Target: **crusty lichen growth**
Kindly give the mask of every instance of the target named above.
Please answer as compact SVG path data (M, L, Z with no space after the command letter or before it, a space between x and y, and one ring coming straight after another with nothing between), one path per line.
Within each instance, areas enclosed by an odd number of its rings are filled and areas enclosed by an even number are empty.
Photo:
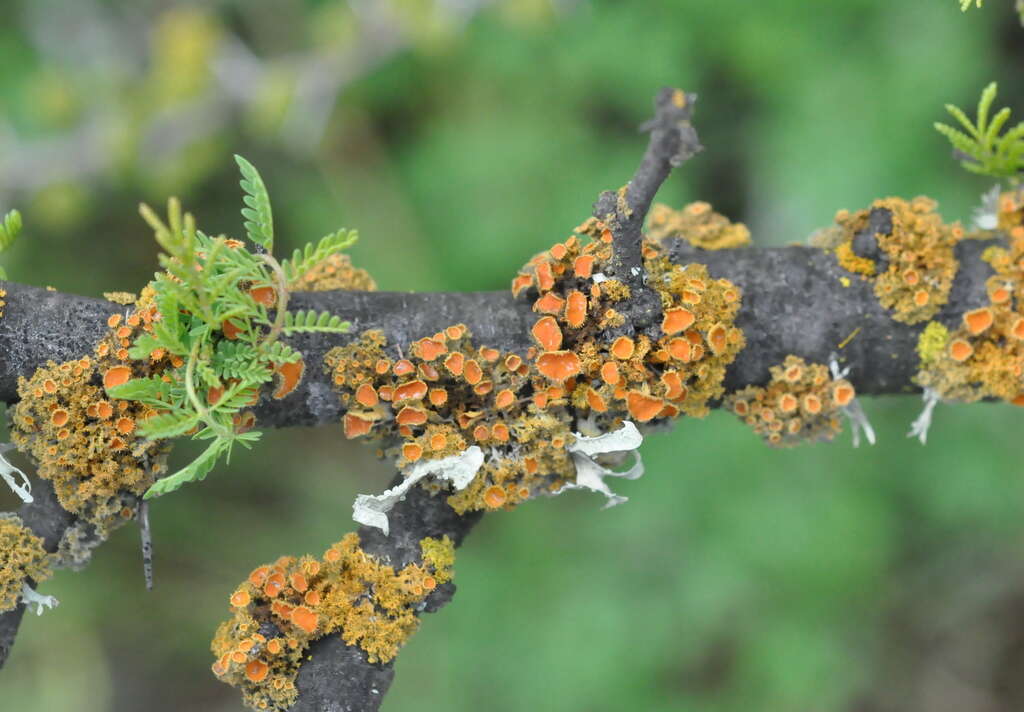
M644 245L649 284L660 293L664 314L659 338L608 333L624 324L624 316L615 309L630 293L627 285L601 275L611 258L611 233L597 220L588 220L569 239L534 257L513 281L513 294L529 298L538 317L530 331L535 344L524 354L507 354L475 344L462 324L416 341L404 358L386 344L381 332L365 332L358 341L328 352L325 362L347 411L342 421L347 438L366 437L383 443L381 454L396 458L401 469L422 458L435 459L459 453L476 444L488 453L473 482L447 499L457 511L507 508L539 494L558 491L575 480L575 467L567 449L578 430L590 435L618 429L624 420L651 425L665 422L682 413L700 417L708 412L708 401L721 395L725 369L743 346L742 333L732 325L740 304L740 291L726 280L713 280L702 265L677 266L669 261L653 241ZM441 485L431 479L422 486L439 492Z
M13 513L0 513L0 612L10 610L16 606L22 594L23 586L28 579L38 583L50 577L51 573L50 567L51 559L43 547L43 540L25 526L19 516Z
M841 409L851 403L855 395L854 387L846 379L833 379L827 367L821 364L808 364L798 356L788 355L782 364L770 368L771 380L765 387L749 386L726 397L724 405L749 425L770 445L778 447L791 447L807 442L833 439L841 430Z
M341 253L333 253L289 284L289 289L293 291L325 291L332 290L375 291L377 287L376 283L367 271L353 266L349 255Z
M4 308L6 305L5 298L7 293L4 289L0 289L0 318L2 318L4 314Z
M272 564L260 566L228 597L234 616L219 627L211 647L216 659L211 668L219 679L241 689L245 703L256 710L287 710L298 698L294 680L311 641L337 633L347 644L362 647L371 663L390 661L420 623L416 612L433 589L451 579L455 547L449 538L421 540L421 563L412 563L397 571L361 550L358 534L351 533L329 548L320 559L309 556L280 558Z
M684 239L695 247L711 250L724 249L748 246L751 242L749 229L743 223L732 223L727 217L714 211L708 202L699 201L688 204L682 210L675 210L664 204L655 204L650 210L647 230L649 237L658 242L671 237Z
M1024 301L1024 199L1009 193L1001 196L998 216L1000 229L1005 231L1008 241L1006 247L989 247L983 254L982 258L991 265L995 273L986 282L989 305L965 312L955 330L946 330L943 340L937 327L932 330L932 335L923 334L919 343L920 369L915 379L919 385L933 389L941 399L950 401L971 402L984 398L997 398L1024 406L1024 317L1019 310Z
M932 318L947 301L958 265L954 252L955 245L965 234L959 223L945 225L935 210L937 203L925 197L918 197L909 202L899 198L877 199L870 208L851 213L841 209L834 219L842 231L839 242L834 249L839 264L849 271L874 280L874 290L882 306L893 311L893 319L908 324L914 324ZM876 231L872 236L885 257L877 264L872 258L857 254L854 248L854 238L870 229L874 216Z
M157 317L156 307L146 300L135 310L109 317L107 333L95 348L93 355L61 363L48 362L28 379L19 379L19 403L14 407L11 432L14 443L36 463L39 477L51 480L61 506L95 528L101 540L116 526L135 516L140 496L166 468L168 445L139 437L137 430L139 421L156 413L135 402L107 398L104 388L135 378L161 373L172 362L165 355L154 353L148 362L130 361L127 349L138 332L150 330Z

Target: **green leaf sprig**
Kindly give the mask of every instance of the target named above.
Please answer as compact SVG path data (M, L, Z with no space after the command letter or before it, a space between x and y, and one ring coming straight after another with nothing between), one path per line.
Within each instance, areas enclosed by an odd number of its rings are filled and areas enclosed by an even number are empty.
M964 132L948 125L936 122L934 127L947 138L955 149L962 154L961 165L968 171L997 178L1009 178L1015 185L1024 171L1024 121L1000 135L1011 114L1010 108L1002 108L989 120L990 112L997 93L997 84L993 81L982 92L977 111L977 119L974 123L956 106L947 103L946 110L962 125Z
M110 397L138 401L152 407L158 414L139 423L142 435L156 440L188 435L211 442L195 460L173 474L157 481L144 495L148 498L170 492L189 482L204 479L221 457L229 458L235 444L250 447L260 438L260 432L241 428L239 413L256 402L260 391L284 365L297 363L303 355L278 339L293 333L345 333L350 325L333 314L287 310L289 274L300 273L355 241L355 232L339 231L296 253L296 259L280 263L272 256L273 228L269 196L259 173L246 159L236 156L243 177L245 229L256 250L250 251L244 242L223 236L209 237L196 228L194 219L172 198L168 203L166 222L145 204L139 209L163 251L159 258L162 269L151 283L158 314L151 333L140 334L128 351L132 359L147 359L155 352L177 357L180 365L157 376L137 378L107 390Z
M0 253L5 250L17 239L22 227L22 219L18 210L11 210L5 215L3 220L0 224ZM0 279L6 280L7 276L6 272L2 266L0 266Z

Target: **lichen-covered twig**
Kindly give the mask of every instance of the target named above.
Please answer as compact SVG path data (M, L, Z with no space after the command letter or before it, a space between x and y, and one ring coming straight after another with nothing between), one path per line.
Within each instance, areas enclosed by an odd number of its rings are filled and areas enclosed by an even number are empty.
M849 380L860 394L897 393L911 391L919 360L915 350L921 328L896 321L880 302L869 283L846 270L829 250L807 247L710 251L695 249L688 241L666 236L658 246L669 266L700 263L713 280L726 280L743 292L742 306L735 321L747 345L730 364L724 386L731 391L768 382L770 368L795 353L810 362L825 363L837 353L836 367L852 367ZM408 351L414 342L454 324L464 324L480 343L503 352L527 355L538 318L528 301L517 301L507 293L409 295L404 293L336 291L292 294L292 307L344 315L352 324L351 334L296 334L284 339L311 363L323 363L328 351L371 329L378 330L395 356ZM607 271L630 290L622 304L623 330L657 337L663 309L656 291L645 284L642 228L652 197L671 168L700 147L688 121L693 98L671 89L660 94L649 147L633 181L623 191L603 195L594 210L598 220L611 232L615 261ZM0 399L15 400L17 377L28 377L47 360L61 362L88 352L103 334L106 318L121 306L5 282L9 304L0 324ZM296 683L300 695L295 710L376 709L394 674L389 664L370 663L365 652L329 635L313 644L313 659L301 665ZM414 487L388 512L389 534L364 526L359 534L363 551L398 569L415 560L422 538L448 536L458 545L480 514L458 515L445 498ZM333 391L330 373L311 368L299 387L282 400L267 400L256 412L262 427L337 423L346 408ZM971 240L956 244L957 272L946 301L933 319L955 327L966 312L985 305L991 267L978 258L991 241ZM36 501L22 508L22 518L52 550L73 519L60 508L47 481L36 486ZM0 616L0 665L4 661L24 607ZM440 586L427 598L425 611L434 610L449 599L453 588ZM874 242L877 231L865 237Z
M594 206L593 216L611 230L613 238L612 275L631 289L630 303L623 309L629 326L633 331L646 330L660 318L661 306L656 294L646 286L642 252L642 230L654 196L671 171L703 148L690 121L693 105L697 98L696 94L688 94L679 89L663 88L655 99L656 115L640 127L650 133L649 143L641 162L630 182L617 192L607 191L601 194Z

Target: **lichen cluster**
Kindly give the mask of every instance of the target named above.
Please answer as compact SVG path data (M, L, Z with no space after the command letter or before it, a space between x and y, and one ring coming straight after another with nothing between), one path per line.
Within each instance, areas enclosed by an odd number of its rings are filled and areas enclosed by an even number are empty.
M845 379L834 379L824 364L808 364L798 356L788 355L782 364L770 367L771 380L765 387L749 386L728 396L723 404L749 425L770 445L778 447L792 447L803 443L832 439L841 429L841 410L853 401L855 394L853 386Z
M852 213L841 209L834 219L840 230L834 250L839 264L849 271L874 280L874 291L883 307L893 311L893 319L912 325L931 318L946 303L958 265L954 252L955 245L965 234L959 223L945 224L935 209L937 204L929 198L918 197L909 202L899 198L877 199L869 208ZM855 250L855 237L874 228L873 237L881 253L879 260Z
M664 310L659 339L643 335L608 336L608 330L623 326L624 318L614 307L630 295L626 286L601 274L611 257L610 232L593 219L578 228L577 234L532 259L513 281L513 294L531 299L538 317L530 331L536 345L521 355L476 345L462 324L416 341L405 358L395 358L380 332L365 332L358 341L330 351L324 360L347 411L343 421L347 438L366 437L382 443L381 454L396 457L400 468L424 458L433 459L460 453L473 444L485 448L488 456L473 482L447 500L458 511L507 508L541 493L558 491L576 477L568 450L576 430L590 434L615 430L626 419L645 425L665 422L681 413L703 417L709 400L721 395L725 369L743 345L742 333L732 325L741 292L726 280L712 280L703 265L678 266L662 256L656 243L645 244L650 284L660 293ZM425 486L440 489L432 480Z
M725 216L713 211L710 203L698 201L689 204L680 210L675 210L664 204L655 204L650 210L648 222L648 236L659 242L667 238L682 238L695 247L711 250L726 249L751 245L750 231L743 223L733 223Z
M157 315L156 307L146 299L124 314L112 314L107 323L107 332L91 355L58 364L50 361L28 379L20 378L18 388L20 400L13 412L12 439L19 449L34 459L39 477L52 481L61 506L95 528L101 538L136 513L139 498L166 467L167 445L141 437L137 431L140 422L157 412L132 401L109 398L104 389L134 378L159 374L178 358L154 353L149 361L132 361L127 350L138 333L151 331Z
M377 287L376 283L367 271L353 266L349 255L342 253L333 253L310 269L289 283L289 289L296 291L323 291L334 290L375 291Z
M0 318L2 318L4 314L4 308L6 305L5 298L7 294L6 290L0 288Z
M395 657L400 646L418 628L417 608L437 586L451 580L455 549L450 539L421 539L421 563L411 563L398 571L362 551L358 535L352 533L330 547L321 558L288 556L255 569L229 597L234 617L220 625L212 644L213 672L221 680L241 689L246 704L259 710L283 710L289 708L298 696L294 682L298 667L312 641L336 633L349 645L357 645L366 651L369 662L386 662Z
M1024 314L1020 311L1024 303L1024 198L1008 192L999 198L998 227L1008 235L1007 247L990 247L983 254L983 259L991 265L995 273L986 282L989 305L965 312L952 330L937 322L930 323L919 338L918 351L921 358L920 369L915 379L918 384L933 391L943 400L971 402L984 398L998 398L1024 406Z
M43 541L24 525L18 515L13 513L0 513L0 613L14 608L20 599L25 581L31 578L36 584L50 577L51 556L43 549Z

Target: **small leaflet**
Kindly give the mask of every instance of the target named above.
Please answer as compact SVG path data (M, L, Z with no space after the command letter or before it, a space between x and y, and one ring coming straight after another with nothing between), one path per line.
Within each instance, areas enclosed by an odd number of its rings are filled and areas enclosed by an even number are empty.
M353 519L358 523L382 530L385 535L389 535L389 523L386 513L399 501L403 499L407 491L420 480L431 475L437 478L451 482L455 490L461 490L470 484L483 463L484 455L480 447L472 446L460 454L438 459L419 461L406 471L403 482L379 495L358 495L353 506Z

